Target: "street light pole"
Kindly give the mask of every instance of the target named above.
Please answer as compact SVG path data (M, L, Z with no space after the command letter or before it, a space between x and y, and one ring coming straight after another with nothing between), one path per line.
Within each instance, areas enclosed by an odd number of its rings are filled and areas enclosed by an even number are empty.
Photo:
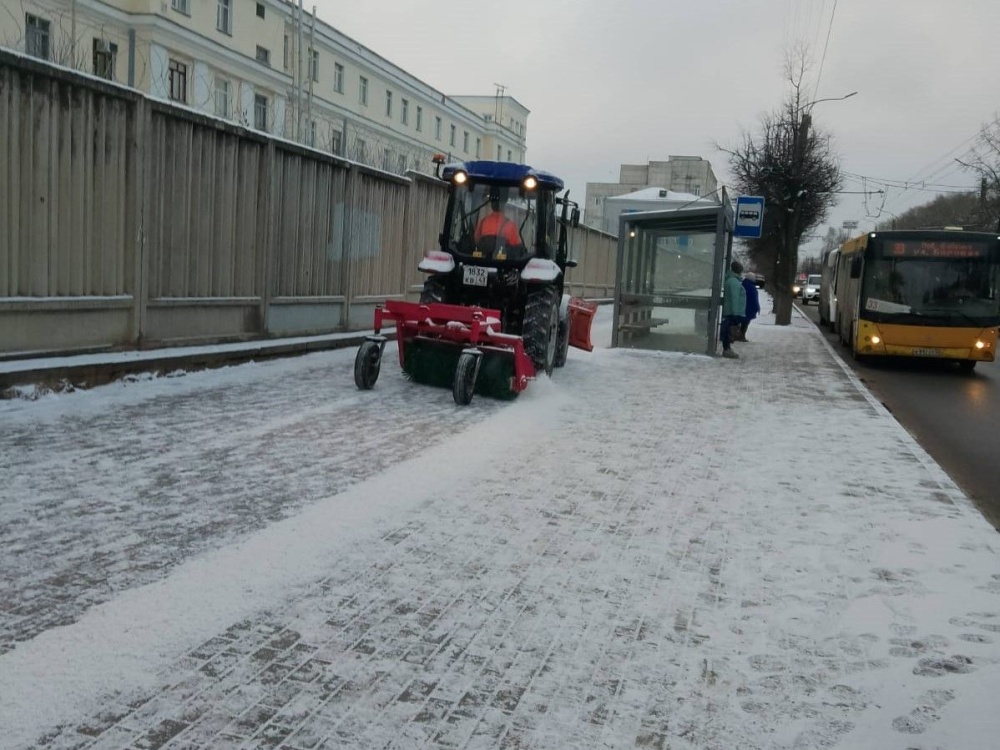
M786 256L789 265L785 270L787 290L791 290L798 265L799 219L802 187L799 183L802 177L811 123L811 114L807 110L798 122L793 122L792 137L792 166L790 183L795 191L790 197L789 214L786 226L785 240ZM794 121L799 112L820 102L845 100L859 93L855 91L842 96L813 100L793 110L792 115Z

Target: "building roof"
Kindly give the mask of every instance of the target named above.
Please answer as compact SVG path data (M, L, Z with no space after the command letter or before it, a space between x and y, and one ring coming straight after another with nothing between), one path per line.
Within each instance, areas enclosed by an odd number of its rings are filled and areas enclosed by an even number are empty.
M651 201L675 203L697 202L717 204L717 200L712 197L700 197L694 194L671 191L663 188L650 187L629 193L612 197L606 198L606 202L619 201Z

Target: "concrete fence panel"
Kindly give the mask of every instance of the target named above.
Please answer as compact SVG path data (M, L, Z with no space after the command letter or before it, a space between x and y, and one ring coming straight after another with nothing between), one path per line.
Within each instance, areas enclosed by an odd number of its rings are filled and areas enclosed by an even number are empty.
M128 343L132 333L133 255L131 250L137 231L137 196L129 190L129 174L134 166L135 104L139 97L110 86L78 86L71 76L53 76L47 66L27 62L21 65L0 65L0 350L32 349L45 341L45 346L85 348Z
M333 158L325 158L314 152L283 147L275 150L276 223L272 253L274 260L274 277L269 299L267 333L274 336L332 331L342 327L347 317L345 246L345 217L349 163Z
M268 199L266 165L267 141L215 121L155 103L151 108L149 135L143 147L150 183L143 237L148 280L148 295L141 337L150 342L173 342L257 337L262 330L260 269L267 242Z

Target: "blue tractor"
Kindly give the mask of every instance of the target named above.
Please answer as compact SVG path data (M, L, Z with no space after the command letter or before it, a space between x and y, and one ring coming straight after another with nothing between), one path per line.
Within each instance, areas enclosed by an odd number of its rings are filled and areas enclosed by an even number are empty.
M428 252L417 267L427 275L418 303L390 300L375 309L375 333L361 344L355 362L355 383L365 391L375 386L387 337L381 334L383 324L393 320L401 368L415 382L451 388L456 404L467 405L475 392L497 398L511 398L525 389L531 379L565 364L569 345L591 351L590 326L597 304L564 295L566 269L577 264L568 257L569 229L579 225L579 204L556 194L564 188L561 179L526 165L488 161L444 164L444 157L435 157L437 177L448 183L449 195L438 249Z
M474 161L444 164L444 157L435 157L436 175L450 187L439 251L428 253L418 267L427 274L420 303L440 303L482 307L500 311L503 332L522 337L525 350L538 373L551 374L554 367L564 366L570 344L589 350L589 323L586 336L575 335L571 324L569 298L564 293L566 269L577 265L569 256L568 230L579 225L579 204L557 194L565 188L561 178L523 164L491 161Z

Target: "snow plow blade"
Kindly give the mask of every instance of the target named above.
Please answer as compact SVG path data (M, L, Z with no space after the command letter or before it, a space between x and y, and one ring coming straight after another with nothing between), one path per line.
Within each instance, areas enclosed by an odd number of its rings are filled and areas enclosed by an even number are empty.
M591 339L591 327L594 316L598 308L598 304L578 297L572 297L568 304L569 326L569 342L570 346L590 352L594 349Z

